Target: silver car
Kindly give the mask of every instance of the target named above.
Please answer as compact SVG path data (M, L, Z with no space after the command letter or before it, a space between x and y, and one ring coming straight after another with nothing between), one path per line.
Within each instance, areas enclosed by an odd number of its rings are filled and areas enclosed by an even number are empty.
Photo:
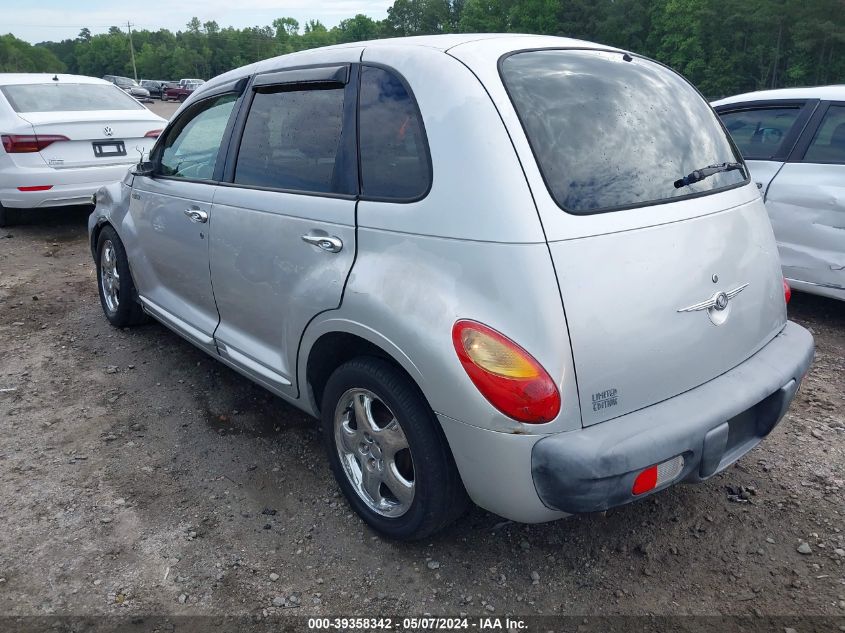
M784 274L793 288L845 301L845 136L845 85L763 91L734 96L713 104L748 163L752 176L763 194L778 244Z
M492 512L520 522L539 522L625 504L679 482L697 482L714 476L754 447L781 420L810 364L814 346L809 332L786 319L785 290L772 231L760 194L715 113L690 84L667 68L640 56L579 41L542 36L448 35L340 45L271 59L216 77L194 92L164 130L149 158L118 183L100 190L89 225L103 309L110 323L123 328L153 317L220 361L320 420L332 469L351 506L377 531L399 540L425 537L461 515L470 500Z

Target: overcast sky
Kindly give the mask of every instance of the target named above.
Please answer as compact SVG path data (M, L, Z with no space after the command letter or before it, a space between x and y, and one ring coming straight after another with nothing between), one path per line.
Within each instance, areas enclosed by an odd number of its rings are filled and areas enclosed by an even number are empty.
M393 0L98 0L0 0L0 34L10 33L32 43L48 40L56 41L76 37L83 27L88 27L95 34L107 31L110 26L115 25L125 28L127 20L135 24L134 28L152 30L166 28L172 31L184 30L186 24L194 15L204 22L214 19L221 27L232 26L237 27L270 25L275 18L289 16L299 20L301 25L308 19L318 19L331 28L343 19L361 12L375 19L383 19Z

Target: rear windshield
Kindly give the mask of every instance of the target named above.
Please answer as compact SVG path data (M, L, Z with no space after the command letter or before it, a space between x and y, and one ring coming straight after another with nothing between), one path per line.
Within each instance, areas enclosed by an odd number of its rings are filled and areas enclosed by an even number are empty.
M674 182L693 171L714 164L742 162L709 105L682 77L652 61L619 53L577 50L547 50L516 53L505 58L500 66L503 80L524 128L549 191L559 206L570 213L587 214L658 203L735 186L748 180L744 169L718 173L689 186L675 188Z
M26 84L1 86L0 89L14 110L19 113L36 112L57 112L111 110L131 110L140 109L144 107L120 89L113 85L97 84L78 84L57 83L53 84Z

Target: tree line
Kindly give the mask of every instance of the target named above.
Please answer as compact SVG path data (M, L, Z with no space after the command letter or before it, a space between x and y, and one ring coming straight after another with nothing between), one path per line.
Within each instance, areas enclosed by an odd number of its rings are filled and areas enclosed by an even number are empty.
M656 59L683 73L709 98L773 87L845 83L845 0L396 0L380 22L360 13L329 29L317 19L302 24L290 17L277 18L271 25L242 28L221 27L215 22L193 18L182 32L133 30L132 40L138 77L154 79L208 78L236 67L273 56L320 46L385 37L460 32L520 32L567 36L621 47ZM86 28L74 39L30 45L10 35L0 36L0 71L68 72L94 76L109 74L133 75L128 33L115 26L103 34L94 35Z

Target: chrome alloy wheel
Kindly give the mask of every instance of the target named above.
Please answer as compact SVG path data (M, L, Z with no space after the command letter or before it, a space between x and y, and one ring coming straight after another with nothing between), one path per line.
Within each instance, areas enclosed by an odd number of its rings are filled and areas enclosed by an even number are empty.
M369 390L354 388L346 391L339 400L334 417L334 431L336 448L344 473L358 495L371 510L382 516L393 518L404 515L410 508L414 498L415 488L415 472L407 439L395 416L381 399Z
M100 260L101 278L100 283L107 309L110 313L114 313L118 310L119 302L120 277L117 267L117 258L113 243L108 239L103 243Z

